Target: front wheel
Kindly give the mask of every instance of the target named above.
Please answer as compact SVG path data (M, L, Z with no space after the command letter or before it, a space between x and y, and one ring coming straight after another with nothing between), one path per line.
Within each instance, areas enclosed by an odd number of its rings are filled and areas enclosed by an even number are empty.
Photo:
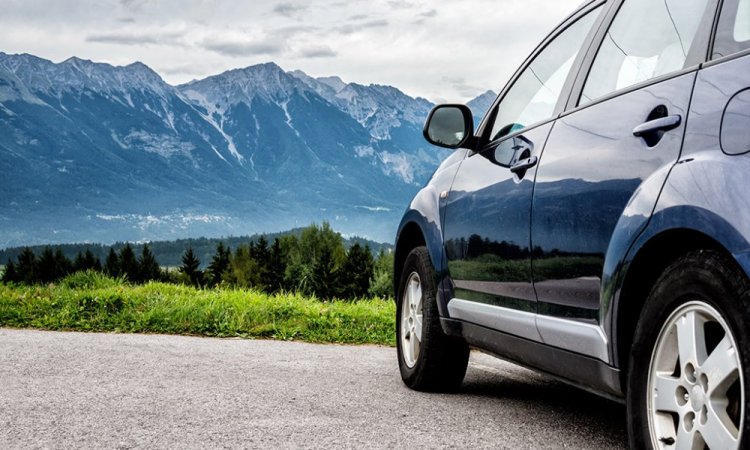
M747 278L733 262L714 252L703 251L689 254L672 264L659 279L648 298L636 329L627 386L628 429L632 447L662 449L739 449L748 446L748 406L746 402L749 376L750 336L746 325L750 317L750 291Z
M460 387L468 365L469 349L466 343L458 339L445 335L442 330L436 301L436 292L434 278L435 273L426 248L422 246L411 251L406 259L399 283L396 324L398 362L403 381L410 388L423 391L451 391Z

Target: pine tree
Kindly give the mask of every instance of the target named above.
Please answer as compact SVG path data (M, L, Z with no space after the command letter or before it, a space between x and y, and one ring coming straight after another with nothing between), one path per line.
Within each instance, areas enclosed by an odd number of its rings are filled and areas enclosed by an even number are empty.
M229 269L226 271L223 279L234 285L244 287L252 287L256 281L253 277L258 273L257 264L250 256L248 247L241 245L236 248L234 255L230 257Z
M257 262L257 271L256 280L257 278L256 287L259 289L267 292L270 291L270 280L269 276L270 270L271 254L265 236L261 236L255 245L251 247L250 253L252 258Z
M393 252L385 252L382 248L374 263L374 269L372 278L370 284L369 294L375 296L382 298L388 298L393 296L393 286L394 256Z
M298 239L289 241L290 244L285 275L285 281L289 287L307 294L314 294L323 298L330 298L338 295L338 272L346 257L343 240L340 234L332 230L329 224L325 222L320 226L314 224L304 229Z
M119 257L111 246L108 255L105 261L104 272L108 275L113 277L117 277L121 275L121 269Z
M351 299L364 297L368 293L370 286L370 280L373 276L374 262L368 245L363 249L359 243L355 243L349 250L347 257L341 272L342 287L343 289L342 296Z
M37 262L36 257L32 250L28 247L25 247L18 257L18 264L16 267L18 281L27 284L33 284L37 282Z
M138 267L139 271L138 282L147 282L153 280L158 280L161 276L161 272L160 267L149 247L148 244L144 244L140 258L138 261Z
M75 258L73 265L73 271L83 271L88 270L101 271L102 269L101 263L98 258L94 256L90 249L86 249L85 253L79 252Z
M270 253L268 246L268 242L265 237L266 236L261 236L258 240L254 247L254 253L252 256L261 263L265 263L269 259Z
M73 261L73 269L75 272L84 271L88 269L86 266L85 258L83 253L79 251Z
M55 268L55 275L53 281L60 279L66 276L72 272L72 263L69 258L66 257L62 251L59 247L55 252L54 256Z
M90 249L86 249L85 253L80 251L77 254L72 263L71 272L77 272L91 270L97 271L101 271L101 264L91 251Z
M134 252L130 244L128 242L121 250L119 256L120 271L130 282L137 282L139 275L139 266Z
M283 262L284 268L283 278L281 284L282 289L289 291L301 290L299 280L295 276L299 274L299 239L294 235L286 235L278 238L280 248L281 258Z
M102 270L102 266L99 257L95 256L91 250L87 249L84 255L85 264L87 269L96 271L101 272Z
M35 282L45 283L50 283L57 279L57 263L54 252L51 247L47 246L43 250L41 255L36 265L37 267Z
M188 247L188 248L182 257L182 264L179 270L188 277L191 283L195 286L200 286L201 282L202 272L199 270L200 262L194 253L192 247Z
M312 279L313 291L315 295L323 299L332 299L340 294L339 283L339 272L332 249L326 246L322 246L319 250L318 257L313 266Z
M283 281L286 268L286 263L279 238L275 238L270 251L270 256L268 270L268 288L271 293L277 292L281 290L283 286Z
M213 257L211 262L208 267L208 271L210 275L210 283L214 286L220 284L225 274L229 268L230 264L231 249L224 246L223 242L219 242L217 246L215 255Z
M17 283L19 280L18 273L16 269L16 266L12 260L8 258L8 261L4 269L2 280L5 283Z

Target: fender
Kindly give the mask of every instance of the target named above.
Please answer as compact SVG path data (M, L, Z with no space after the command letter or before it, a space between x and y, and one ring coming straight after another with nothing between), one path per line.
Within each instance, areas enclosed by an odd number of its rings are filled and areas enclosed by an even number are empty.
M417 194L404 215L398 229L396 240L396 248L394 260L394 298L398 298L399 280L405 259L409 251L415 246L415 242L402 242L402 238L408 241L412 241L416 239L414 235L416 228L423 239L435 271L434 285L438 287L437 298L438 311L441 317L448 317L447 303L448 299L443 288L447 265L444 256L442 238L442 223L440 211L440 196L434 186L428 185Z
M725 249L743 269L746 274L750 273L750 196L740 190L750 170L750 157L725 155L718 149L691 154L679 160L669 172L652 213L644 214L643 208L626 209L613 236L606 258L601 292L603 323L606 335L613 337L616 332L617 313L620 309L620 296L628 270L635 259L644 248L656 239L670 233L689 231L706 237ZM617 351L615 339L610 339L611 351L615 356Z
M440 218L440 212L439 195L432 186L427 186L418 193L404 214L398 229L396 240L397 245L396 250L396 259L405 258L407 254L399 254L404 246L398 245L407 228L417 226L425 242L432 263L438 273L442 273L444 266L442 259L442 230Z
M438 309L441 316L447 316L447 299L443 293L443 280L447 272L447 264L444 258L442 232L443 215L446 199L442 197L448 193L456 173L468 151L460 148L443 161L424 188L417 193L404 214L397 231L395 243L394 272L394 298L398 297L397 291L403 263L409 251L414 247L414 242L408 242L415 238L413 234L416 228L424 241L436 272L435 284L438 288Z

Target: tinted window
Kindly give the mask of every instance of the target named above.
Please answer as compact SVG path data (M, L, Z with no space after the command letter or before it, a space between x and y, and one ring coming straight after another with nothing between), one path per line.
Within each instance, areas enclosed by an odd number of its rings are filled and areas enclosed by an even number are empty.
M586 81L580 103L584 103L618 90L683 68L709 0L626 0L618 12L602 42Z
M725 0L720 17L719 24L716 35L716 41L714 46L713 59L732 54L750 48L750 0Z
M491 136L493 140L533 124L551 117L567 76L585 38L595 21L598 9L590 12L563 31L537 55L531 64L527 66L504 97L499 105Z

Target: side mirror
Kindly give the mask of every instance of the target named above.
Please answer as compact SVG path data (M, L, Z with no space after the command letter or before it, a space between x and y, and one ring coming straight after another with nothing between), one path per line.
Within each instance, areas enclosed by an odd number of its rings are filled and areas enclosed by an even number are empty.
M455 149L464 145L469 139L473 137L473 118L470 110L466 105L448 104L434 106L427 119L423 132L425 139L432 144L442 147Z

